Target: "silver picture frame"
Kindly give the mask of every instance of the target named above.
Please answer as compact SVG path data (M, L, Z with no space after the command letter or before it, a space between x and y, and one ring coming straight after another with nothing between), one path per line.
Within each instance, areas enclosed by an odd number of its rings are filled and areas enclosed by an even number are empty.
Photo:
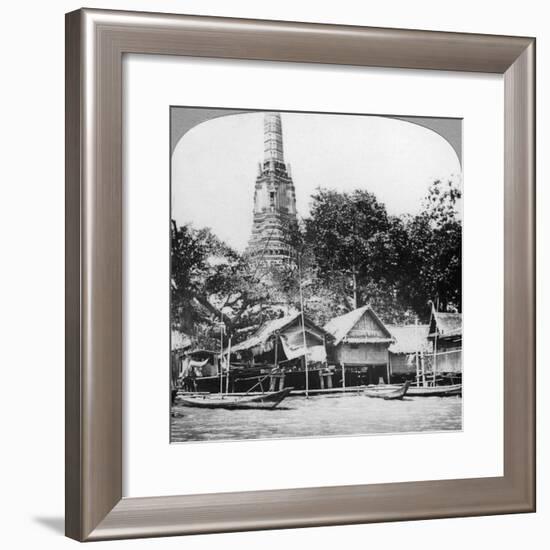
M535 38L206 17L84 9L66 15L66 535L80 541L268 529L527 512L535 511ZM125 53L208 57L503 74L504 80L504 334L504 476L498 477L229 493L133 498L123 498L123 427L122 423L123 295L122 58Z

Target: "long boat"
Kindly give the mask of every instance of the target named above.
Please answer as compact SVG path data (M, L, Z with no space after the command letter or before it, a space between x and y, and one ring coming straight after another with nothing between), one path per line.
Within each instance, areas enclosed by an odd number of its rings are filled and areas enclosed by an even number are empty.
M385 400L401 400L406 395L410 385L410 381L406 381L404 385L396 388L392 387L381 389L366 388L363 393L365 396L375 398L381 398Z
M407 392L407 396L414 397L412 396L421 397L439 397L456 396L462 394L462 384L456 384L452 385L422 386L409 385ZM389 391L396 390L403 387L403 385L396 384L380 385L369 387L366 389L372 393L378 392L377 393L383 394Z
M200 394L189 396L178 396L175 404L191 407L213 409L224 409L228 410L247 409L275 409L290 393L293 388L286 388L276 392L267 392L263 394L250 396L244 395L237 396L229 394L216 395L206 394Z
M462 384L455 384L453 385L425 386L411 386L408 391L408 396L419 396L426 397L430 396L437 397L442 397L460 395L462 394Z

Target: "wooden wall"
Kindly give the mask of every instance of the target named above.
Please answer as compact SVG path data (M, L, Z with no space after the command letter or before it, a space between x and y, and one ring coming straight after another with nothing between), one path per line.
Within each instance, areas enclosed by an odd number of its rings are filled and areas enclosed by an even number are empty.
M339 363L343 362L347 365L376 365L387 364L388 360L388 344L375 343L371 344L352 344L342 343L335 348L334 358L335 362Z

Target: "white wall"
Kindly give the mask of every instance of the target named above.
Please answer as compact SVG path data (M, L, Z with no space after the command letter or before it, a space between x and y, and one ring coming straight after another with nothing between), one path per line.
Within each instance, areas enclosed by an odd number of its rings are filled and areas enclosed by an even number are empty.
M63 236L64 12L81 7L79 0L50 2L12 0L2 5L0 112L0 233L2 237L0 281L0 417L2 422L0 468L1 541L4 548L64 548L76 543L63 538ZM304 2L285 0L262 2L250 0L111 1L85 1L86 6L240 17L282 19L364 25L536 36L538 40L538 211L539 282L549 275L549 249L545 244L550 228L545 206L549 206L549 192L544 184L550 177L546 152L550 149L548 108L544 98L550 97L550 23L542 1L466 0L458 2L390 0L368 3L351 0ZM241 549L316 548L406 547L412 550L474 548L487 544L500 549L548 547L546 524L550 519L547 464L549 459L549 400L539 399L539 510L538 514L281 531L105 543L112 547L147 547L209 549L238 545ZM548 382L548 316L539 316L539 392ZM539 285L539 313L550 309L550 296L546 286Z

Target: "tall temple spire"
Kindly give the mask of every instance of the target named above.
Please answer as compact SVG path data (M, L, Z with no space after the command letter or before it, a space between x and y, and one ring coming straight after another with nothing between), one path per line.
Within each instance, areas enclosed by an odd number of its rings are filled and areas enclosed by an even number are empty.
M284 162L283 148L282 127L281 117L279 113L267 113L264 117L264 161L273 161Z
M252 261L265 263L269 265L277 265L293 262L296 255L291 240L291 234L297 225L295 191L289 168L284 162L282 123L280 113L271 112L264 115L264 162L260 164L255 186L253 216L253 226L247 249Z

